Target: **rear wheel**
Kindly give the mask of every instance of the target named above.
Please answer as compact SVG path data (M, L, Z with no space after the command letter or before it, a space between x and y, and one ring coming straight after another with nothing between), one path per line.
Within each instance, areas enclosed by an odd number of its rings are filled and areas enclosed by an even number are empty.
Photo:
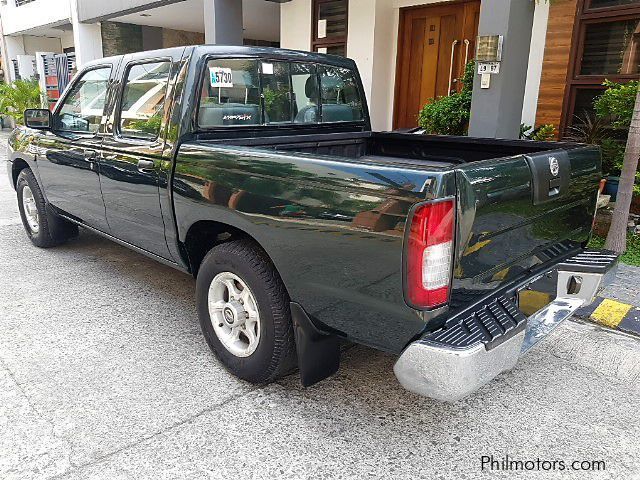
M39 247L45 248L57 245L78 234L78 227L62 218L48 211L44 197L35 177L30 169L26 168L19 173L16 186L19 210L26 233L33 244Z
M199 318L204 336L213 352L226 368L238 377L253 383L268 383L289 372L295 365L295 345L288 296L279 275L264 252L252 242L247 240L237 240L216 246L206 255L198 272L196 293Z

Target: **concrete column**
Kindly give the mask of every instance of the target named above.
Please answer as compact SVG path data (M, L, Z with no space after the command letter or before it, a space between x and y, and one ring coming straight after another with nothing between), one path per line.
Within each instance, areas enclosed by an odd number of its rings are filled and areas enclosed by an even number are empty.
M97 23L91 24L86 24L79 21L78 14L78 3L82 0L71 0L71 21L73 29L74 46L77 66L80 67L86 63L103 57L101 25Z
M500 138L518 138L522 115L535 6L535 2L522 0L482 0L479 29L479 35L504 35L504 43L500 73L492 76L490 89L481 89L479 74L475 76L469 135L477 137Z
M25 53L23 37L22 35L17 35L13 36L4 36L4 58L5 78L10 82L16 81L13 60L17 60L18 55L24 55Z
M242 1L236 0L204 0L205 43L209 44L232 45L243 45L243 24Z
M545 49L550 5L546 2L542 1L536 4L532 33L531 45L529 57L527 78L522 118L522 123L535 127L537 110Z

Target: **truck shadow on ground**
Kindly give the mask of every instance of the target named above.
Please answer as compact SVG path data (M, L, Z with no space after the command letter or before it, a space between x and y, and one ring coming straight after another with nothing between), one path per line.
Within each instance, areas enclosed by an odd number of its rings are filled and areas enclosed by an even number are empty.
M393 374L393 367L396 357L361 345L347 347L342 353L340 370L336 375L310 388L301 388L297 371L278 381L273 387L265 386L266 392L273 388L284 390L283 395L290 395L315 405L333 405L341 411L347 404L351 414L384 417L392 415L400 409L430 411L430 416L435 414L450 415L453 411L464 412L479 400L480 392L471 403L464 401L451 406L412 394L401 387ZM117 283L125 282L127 290L147 293L141 296L142 302L160 302L160 310L170 306L170 312L183 312L175 324L163 323L171 330L174 324L177 331L166 333L180 335L186 331L197 334L200 328L195 308L195 280L189 275L162 264L90 232L82 231L78 238L56 249L58 254L68 255L78 261L91 263L91 269ZM132 320L144 321L144 303L137 309L135 304L128 307ZM492 396L498 389L503 380L499 380L485 390ZM203 338L200 348L208 349ZM212 353L208 353L212 362L217 363Z
M144 301L155 301L172 304L172 310L181 310L185 312L184 321L189 322L195 327L199 328L195 305L195 281L192 276L162 264L141 254L128 249L98 235L83 230L79 237L55 249L60 253L72 255L82 262L91 262L91 268L103 274L120 276L115 282L129 282L131 292L145 288L153 293L152 297L157 300L145 298ZM392 370L396 357L361 345L348 345L343 352L341 362L341 371L346 371L352 368L378 370L379 381L397 384ZM295 385L299 380L297 372L283 380L283 385ZM413 396L398 386L399 390L409 395ZM132 309L132 315L141 313ZM319 385L308 391L320 389Z

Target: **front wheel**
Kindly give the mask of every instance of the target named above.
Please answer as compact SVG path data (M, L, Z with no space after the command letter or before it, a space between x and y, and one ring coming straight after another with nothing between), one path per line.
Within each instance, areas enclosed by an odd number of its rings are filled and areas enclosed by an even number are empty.
M33 244L41 248L45 248L57 245L78 234L77 226L47 211L46 204L42 192L32 171L27 168L21 171L17 179L16 188L19 210L26 233Z
M196 297L199 317L203 333L210 348L227 369L237 376L252 383L261 384L273 381L290 371L295 365L295 343L288 296L280 276L264 252L252 242L247 240L236 240L216 246L204 258L197 277Z

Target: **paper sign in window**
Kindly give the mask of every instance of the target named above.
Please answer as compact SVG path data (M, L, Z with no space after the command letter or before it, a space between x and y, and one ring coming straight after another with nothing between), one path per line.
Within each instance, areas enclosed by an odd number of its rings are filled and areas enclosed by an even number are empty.
M323 20L318 20L317 31L317 37L318 39L322 39L327 37L327 20L325 19L321 19Z
M231 68L213 67L209 67L210 75L210 83L212 87L229 88L233 88L233 74Z
M274 73L274 65L271 63L262 63L262 73L266 75L273 75Z

